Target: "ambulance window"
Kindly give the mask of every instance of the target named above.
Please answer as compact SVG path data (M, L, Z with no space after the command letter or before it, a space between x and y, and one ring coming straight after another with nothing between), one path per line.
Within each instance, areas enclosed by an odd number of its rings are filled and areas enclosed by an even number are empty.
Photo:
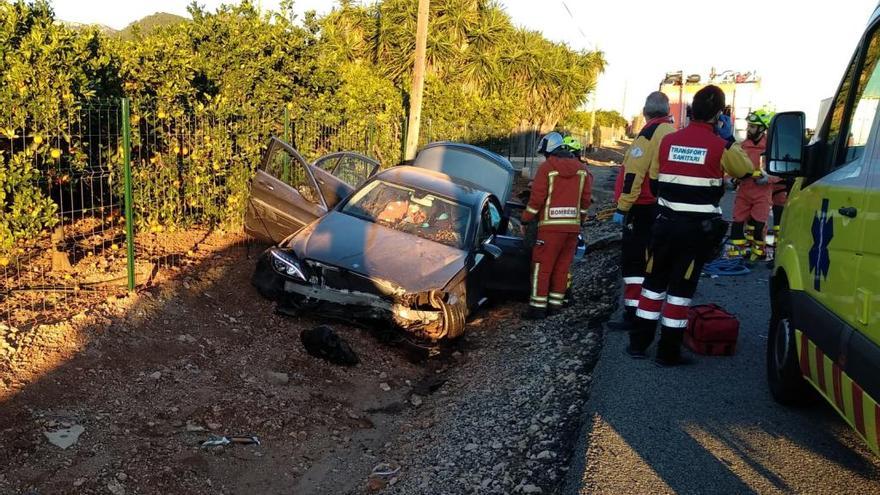
M880 101L880 52L880 29L873 34L865 55L864 64L859 75L857 91L855 95L855 103L848 127L847 136L843 158L843 162L847 163L857 159L863 155Z
M829 116L830 120L827 134L825 141L828 146L829 150L833 150L838 139L843 121L844 113L849 94L857 59L854 57L846 72L846 76L833 102L833 105L829 112Z

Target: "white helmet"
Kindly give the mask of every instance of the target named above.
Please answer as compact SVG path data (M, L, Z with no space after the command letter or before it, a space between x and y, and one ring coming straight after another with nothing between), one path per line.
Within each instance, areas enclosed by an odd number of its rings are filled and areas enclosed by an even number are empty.
M548 154L563 146L564 142L563 136L559 133L554 131L549 133L542 137L537 148L537 153L542 154Z

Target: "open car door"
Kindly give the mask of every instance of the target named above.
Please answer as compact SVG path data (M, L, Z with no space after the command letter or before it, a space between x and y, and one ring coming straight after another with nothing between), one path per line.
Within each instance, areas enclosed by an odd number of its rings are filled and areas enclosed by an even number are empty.
M358 188L377 172L380 166L378 162L364 155L353 152L336 152L322 157L315 161L314 166L330 174L354 188Z
M273 137L264 158L251 183L250 194L245 215L245 229L249 234L261 239L276 243L322 216L339 201L349 195L353 188L329 174L308 163L297 151L282 141Z

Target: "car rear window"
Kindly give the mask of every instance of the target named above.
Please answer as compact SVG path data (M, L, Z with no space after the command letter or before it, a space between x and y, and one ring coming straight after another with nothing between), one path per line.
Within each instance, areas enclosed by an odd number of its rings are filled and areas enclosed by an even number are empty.
M421 190L379 180L375 180L357 192L343 208L341 212L403 232L415 235L422 238L460 249L464 248L471 221L471 208L463 204L440 197L428 191Z

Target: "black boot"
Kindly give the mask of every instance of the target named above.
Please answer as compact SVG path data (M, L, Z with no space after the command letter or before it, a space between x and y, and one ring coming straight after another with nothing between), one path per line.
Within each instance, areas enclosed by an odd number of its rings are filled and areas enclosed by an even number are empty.
M564 301L562 307L565 308L571 307L576 301L572 290L570 286L566 291Z
M635 312L636 308L632 307L626 307L620 320L616 321L608 321L605 326L610 331L633 331L635 328Z
M693 364L694 362L692 358L682 355L682 344L684 332L682 329L669 329L664 327L661 331L661 336L658 342L655 362L658 366L667 367Z
M631 357L637 359L642 359L647 357L647 350L653 341L656 327L656 322L651 320L636 319L633 325L633 329L629 333L629 344L626 349L626 353Z
M522 318L526 320L544 320L547 316L547 308L540 308L535 306L529 305L528 309L522 314Z

